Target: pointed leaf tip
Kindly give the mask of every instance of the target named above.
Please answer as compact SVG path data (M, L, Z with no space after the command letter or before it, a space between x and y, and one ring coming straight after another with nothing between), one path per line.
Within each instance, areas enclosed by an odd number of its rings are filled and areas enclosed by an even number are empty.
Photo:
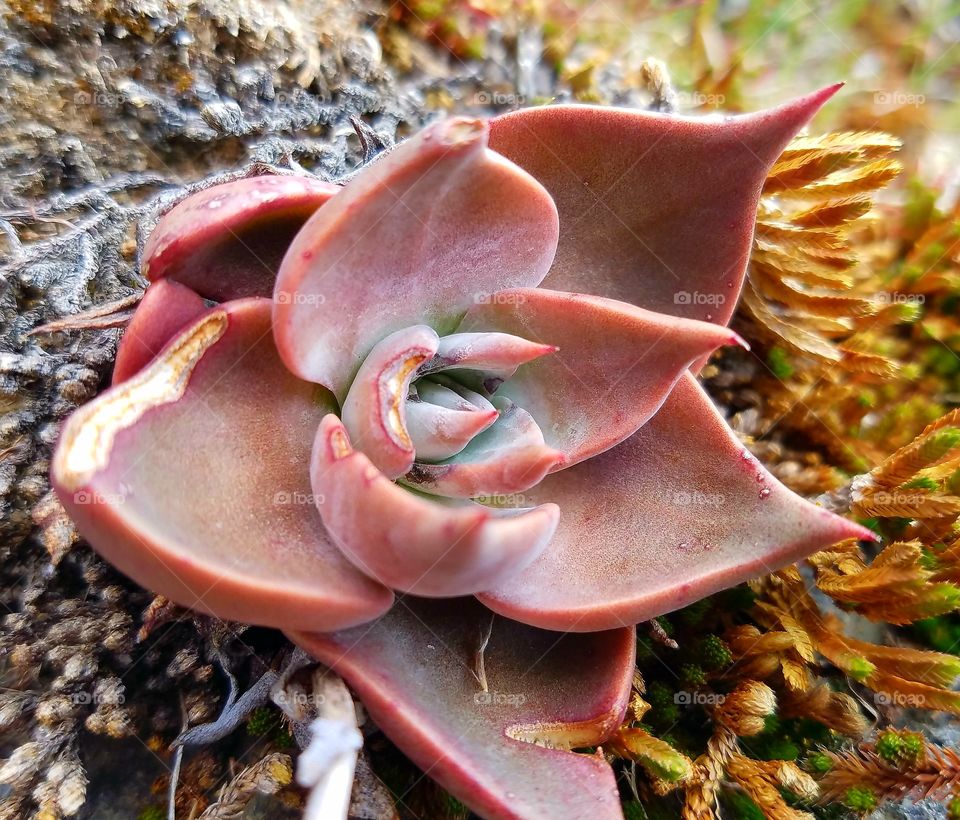
M561 230L555 261L543 285L548 288L610 297L663 313L700 319L726 324L734 312L749 255L760 192L767 173L788 142L841 86L835 84L767 111L723 118L667 115L629 109L576 105L559 105L525 109L500 116L492 121L490 146L531 173L549 190L559 210Z
M615 445L634 433L656 413L676 382L691 364L722 345L746 343L730 328L710 322L657 313L611 299L539 288L506 290L489 302L474 306L464 318L459 331L499 331L557 347L553 353L524 363L499 389L497 396L505 396L531 415L542 432L545 445L566 456L553 467L553 471L576 464Z
M611 450L549 477L526 494L533 502L556 501L564 512L557 532L548 549L522 573L497 589L478 596L486 605L505 616L548 629L586 631L641 621L686 605L713 592L779 568L840 541L867 535L867 530L803 499L778 482L740 443L690 373L684 374L657 415L633 436Z

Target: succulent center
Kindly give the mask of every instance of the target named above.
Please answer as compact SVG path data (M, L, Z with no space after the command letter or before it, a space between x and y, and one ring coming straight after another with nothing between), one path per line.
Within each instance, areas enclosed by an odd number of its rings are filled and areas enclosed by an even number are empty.
M427 326L414 326L387 336L367 355L343 403L342 420L356 446L390 477L429 493L472 498L489 491L508 491L518 480L511 475L517 450L524 450L525 466L531 455L557 455L545 447L543 434L532 416L496 392L521 366L557 348L504 333L456 333L440 338Z

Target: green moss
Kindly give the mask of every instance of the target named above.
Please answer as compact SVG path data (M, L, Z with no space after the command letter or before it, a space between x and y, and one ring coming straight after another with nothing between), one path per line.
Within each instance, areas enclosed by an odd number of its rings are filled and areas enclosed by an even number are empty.
M767 363L770 369L776 377L782 380L788 379L794 374L795 370L786 353L782 348L774 347L769 350L767 356Z
M926 745L923 736L918 733L911 732L904 734L901 738L901 752L905 761L913 765L918 764L924 758Z
M953 796L949 801L947 805L948 820L960 820L960 796Z
M846 806L854 811L863 812L869 812L876 808L878 802L876 793L868 787L865 786L861 787L852 787L847 791L843 801Z
M904 489L937 490L938 486L937 482L928 476L919 476L908 481L900 486Z
M960 468L958 468L945 480L945 488L947 492L953 495L960 495Z
M675 691L658 680L648 686L646 697L652 708L648 714L648 719L658 726L673 724L679 717L679 709L675 699Z
M756 595L747 584L742 584L724 591L717 596L720 608L726 611L742 611L749 610L753 605L756 599Z
M442 798L447 817L452 818L467 818L470 813L470 809L452 795L446 792L442 792Z
M935 433L920 446L919 457L929 464L939 460L960 444L960 428L948 428Z
M864 657L853 657L849 663L846 670L848 675L859 682L863 682L867 678L874 672L876 668L874 664Z
M666 798L645 797L643 803L633 800L623 803L622 808L624 820L674 820L678 817L679 811L676 801L671 795Z
M806 769L814 774L820 775L825 773L832 768L832 760L829 755L819 751L815 751L808 754L806 758L805 765Z
M916 637L931 648L946 653L955 653L957 648L960 644L960 623L955 616L946 615L937 617L920 620L914 623L911 630Z
M147 807L140 812L137 817L137 820L166 820L167 816L167 808L156 805Z
M876 742L875 747L877 754L884 760L889 763L896 764L900 762L903 751L903 740L898 733L891 731L885 731L880 734Z
M698 652L704 668L710 671L719 670L729 665L732 661L732 654L727 644L718 635L708 635L699 643Z
M652 643L649 639L642 637L638 637L636 642L637 656L637 663L641 664L645 661L652 659L655 655Z
M694 687L703 686L706 682L706 676L702 667L695 664L684 664L680 669L680 680L685 686Z
M938 570L940 566L940 562L935 552L927 547L923 547L921 551L920 566L924 569L932 572Z
M712 608L712 602L709 598L705 598L677 612L677 618L681 624L688 627L692 627L700 625L707 614Z
M748 796L741 792L731 792L724 795L723 801L727 810L724 816L728 817L732 820L765 820L765 815L758 805Z
M630 801L622 805L624 820L647 820L647 815L642 804L637 801Z
M269 706L263 706L253 710L248 717L246 725L247 733L256 737L262 736L274 731L279 723L277 712Z
M782 721L775 715L769 715L764 718L764 730L750 741L750 752L754 757L764 760L795 760L800 754L800 749L794 739L794 721Z

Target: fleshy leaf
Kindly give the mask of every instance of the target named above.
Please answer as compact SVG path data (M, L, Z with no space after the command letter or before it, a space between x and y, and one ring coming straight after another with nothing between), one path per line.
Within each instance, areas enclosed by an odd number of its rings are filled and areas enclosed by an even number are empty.
M146 243L143 260L144 274L152 281L170 278L189 286L203 297L219 301L249 296L271 296L282 256L296 234L310 216L340 190L338 186L309 177L280 175L265 175L245 178L207 188L183 200L162 217Z
M166 347L147 367L78 410L65 425L53 462L52 478L59 497L81 532L105 558L136 581L182 605L224 618L265 625L329 630L360 623L382 614L392 604L392 593L352 568L324 531L309 485L310 444L319 421L334 405L330 393L296 378L282 366L270 335L270 300L253 298L231 302L208 311Z
M473 503L421 496L388 480L361 451L352 449L343 424L333 413L324 418L317 433L311 461L311 482L325 527L348 558L367 575L392 588L428 597L470 594L502 582L527 566L545 547L556 528L560 510L552 503L528 510L499 511Z
M275 334L282 357L294 373L329 387L341 400L366 353L384 336L413 324L426 323L442 335L452 332L470 305L505 287L537 286L551 265L557 242L557 211L543 187L520 169L486 148L488 125L482 121L454 117L428 127L364 169L338 195L302 228L283 260L275 291Z
M415 464L413 470L404 477L404 482L424 492L454 498L472 498L505 495L519 493L540 482L549 471L563 462L563 454L545 445L543 436L532 416L523 409L508 400L495 398L495 402L501 411L498 419L486 430L475 437L460 454L439 464Z
M498 395L507 396L531 414L543 432L546 445L563 453L567 459L553 468L560 470L612 447L632 434L655 414L680 376L693 362L723 344L743 343L733 331L710 323L659 314L614 300L537 288L504 291L489 303L473 307L462 322L464 331L497 330L560 347L558 351L521 366L499 389Z
M552 544L526 570L498 588L478 596L489 607L506 616L541 627L567 631L589 631L636 623L681 607L718 590L785 566L816 550L848 538L871 538L868 530L809 503L783 486L742 446L692 376L685 374L657 415L633 436L609 451L549 477L526 494L525 503L558 502L564 514Z
M118 384L137 372L154 358L173 337L177 335L206 310L204 300L191 289L172 280L164 279L148 287L133 316L127 326L118 346L112 378L113 384Z
M421 374L453 370L482 370L487 381L486 387L491 393L506 379L513 375L520 365L556 351L554 346L537 343L509 334L494 332L480 333L456 333L441 338L435 358L421 368Z
M422 396L407 401L405 411L408 434L414 446L417 460L421 462L442 461L462 451L473 438L496 421L499 415L495 409L485 410L474 406L451 391L438 385L433 385L436 389L448 392L460 399L460 408L450 408L424 400ZM430 382L420 382L421 387Z
M767 111L742 116L698 118L595 106L561 105L529 108L503 115L491 123L490 147L530 172L551 192L560 214L560 242L553 266L543 287L615 298L660 312L726 324L733 313L748 260L761 186L782 149L840 86L833 86Z
M432 357L437 350L438 336L432 329L424 325L417 325L395 332L376 344L364 361L347 393L342 410L343 423L350 435L374 465L391 480L408 472L414 460L414 446L407 429L406 402L410 384L421 364Z
M313 656L332 667L355 690L375 722L413 762L479 815L488 818L549 818L553 820L623 820L613 772L600 754L574 754L566 749L601 745L622 721L629 698L634 666L634 629L621 629L587 635L557 635L494 617L484 654L483 676L477 666L478 651L493 616L474 602L401 600L389 614L371 626L328 635L292 634L291 638Z

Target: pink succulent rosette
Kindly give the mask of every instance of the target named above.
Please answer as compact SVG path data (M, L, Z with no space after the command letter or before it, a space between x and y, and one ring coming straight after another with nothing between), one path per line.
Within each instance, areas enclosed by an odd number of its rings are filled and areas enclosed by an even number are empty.
M633 670L633 625L865 531L789 492L745 451L691 374L716 347L741 341L727 326L743 281L761 185L784 146L834 91L830 88L757 115L700 119L590 106L555 106L524 110L486 121L453 117L433 125L369 164L342 187L298 176L256 176L217 186L185 199L162 218L145 248L144 269L152 282L120 344L113 386L67 421L53 463L54 486L81 531L104 557L137 581L176 602L216 616L280 628L349 681L383 730L418 764L484 817L621 817L613 772L602 757L568 750L601 744L624 718ZM491 610L496 614L485 661L491 690L512 695L507 706L479 690L468 660Z

